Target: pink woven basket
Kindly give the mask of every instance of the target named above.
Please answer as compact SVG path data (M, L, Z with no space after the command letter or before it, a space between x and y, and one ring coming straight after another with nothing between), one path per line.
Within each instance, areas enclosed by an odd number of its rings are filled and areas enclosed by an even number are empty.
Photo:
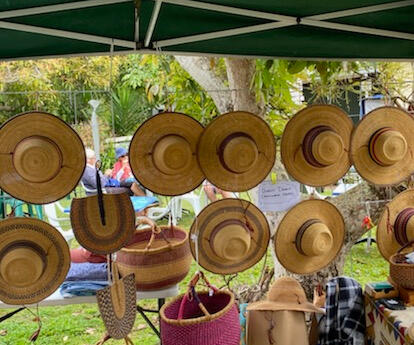
M160 312L161 318L161 336L163 345L240 345L240 326L238 309L235 303L234 295L229 291L219 290L209 285L213 291L212 296L207 292L196 293L193 285L190 287L189 291L185 294L178 297L163 306Z

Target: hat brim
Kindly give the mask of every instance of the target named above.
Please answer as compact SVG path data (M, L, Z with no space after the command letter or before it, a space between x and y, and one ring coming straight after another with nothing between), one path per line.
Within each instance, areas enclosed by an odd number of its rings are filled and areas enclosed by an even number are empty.
M86 163L85 150L81 139L77 133L68 125L62 120L51 114L39 112L29 112L27 113L19 114L5 122L0 128L0 188L17 199L34 204L44 204L53 202L61 199L70 193L78 184L82 176ZM19 174L14 165L13 160L13 154L17 145L23 140L33 136L38 136L46 138L55 144L59 149L62 156L62 161L60 169L54 177L45 182L32 182L27 180Z
M288 211L280 223L277 230L274 240L275 251L279 261L288 271L299 274L311 274L325 267L335 259L342 247L345 233L345 226L343 217L336 207L332 204L323 200L312 199L303 201L299 203ZM318 219L330 229L333 238L333 242L331 250L322 255L316 256L307 256L299 252L296 246L296 237L299 229L308 219Z
M362 178L371 183L380 186L387 186L396 184L404 180L414 172L414 156L412 150L414 146L414 120L412 116L399 108L386 106L374 110L364 116L355 129L351 137L350 158L352 163L359 174ZM397 130L402 134L407 142L408 149L406 155L398 162L390 166L382 166L376 163L371 157L369 151L369 142L372 135L380 129L385 127L389 127Z
M397 252L401 247L401 246L396 239L393 231L389 231L387 227L387 221L392 226L393 226L398 215L402 211L406 208L410 207L414 207L414 190L406 190L398 195L384 207L383 211L378 221L376 239L377 245L380 252L385 259L389 261L391 256Z
M276 148L274 136L268 124L258 116L251 113L238 111L221 115L214 119L205 129L200 138L197 151L197 155L200 166L206 177L212 184L223 190L237 192L249 190L259 184L269 173L273 167L276 156ZM218 152L218 148L225 139L233 133L243 133L252 138L256 145L259 153L257 160L252 168L245 172L237 174L230 171L223 166Z
M203 130L203 126L193 118L185 114L168 112L156 115L145 121L136 131L131 141L129 149L129 160L133 174L142 185L146 188L157 194L172 196L184 194L194 189L200 185L204 179L204 175L200 169L196 157L196 149L199 138ZM177 135L185 139L190 146L193 156L190 163L184 172L174 175L166 174L159 170L154 163L152 157L152 153L155 145L159 140L168 135Z
M45 267L42 274L36 283L30 286L22 287L14 286L7 282L0 276L0 300L7 304L14 305L21 305L37 303L49 296L55 291L65 279L70 267L70 254L68 245L64 238L57 229L45 222L34 218L8 218L0 222L0 252L7 248L15 243L21 245L21 243L30 242L40 247L46 253L45 263Z
M98 203L98 195L87 197L74 199L72 200L70 217L73 230L75 237L81 246L93 253L100 254L109 254L117 251L126 245L132 237L135 231L135 213L129 197L126 193L120 194L103 194L103 202L105 213L105 225L102 225Z
M266 253L270 236L270 231L268 223L265 216L256 206L246 200L228 198L213 202L205 208L201 212L191 226L189 239L191 252L195 260L197 260L196 247L196 242L198 246L198 256L199 264L208 271L218 274L232 274L246 270L256 264L263 256ZM234 219L246 222L246 216L252 230L251 233L252 238L249 250L244 259L240 260L227 262L217 255L214 251L209 242L210 236L216 226L225 220Z
M247 308L248 311L252 310L263 311L280 311L284 310L295 311L299 311L315 313L320 313L324 314L326 312L322 309L317 307L311 303L307 302L300 304L292 304L280 302L264 301L261 301L249 304Z
M289 174L296 180L306 185L313 186L322 186L334 183L340 179L350 168L350 162L348 152L353 124L347 114L338 107L331 105L311 105L300 111L287 123L282 136L281 145L281 157L284 165ZM337 162L329 166L323 167L316 167L307 162L303 154L302 145L304 138L309 131L318 126L327 126L331 128L341 137L344 144L344 150L338 158Z

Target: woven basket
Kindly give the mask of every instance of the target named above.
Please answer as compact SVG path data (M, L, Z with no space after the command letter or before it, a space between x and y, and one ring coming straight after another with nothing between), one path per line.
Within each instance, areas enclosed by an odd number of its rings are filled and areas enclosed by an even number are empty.
M130 244L126 247L121 249L116 256L116 260L119 271L123 277L131 273L135 274L136 287L138 291L150 291L163 289L175 285L185 278L189 270L192 259L188 239L188 234L184 229L174 226L161 226L153 231L149 229L136 231Z
M161 321L161 337L163 345L240 345L240 326L239 315L234 296L230 291L213 289L214 293L212 295L208 292L196 293L193 286L187 293L176 298L162 307L160 311Z
M414 289L414 264L400 263L404 258L404 253L403 255L402 251L412 244L414 249L414 242L411 242L401 248L398 252L390 257L390 277L397 285L407 289Z

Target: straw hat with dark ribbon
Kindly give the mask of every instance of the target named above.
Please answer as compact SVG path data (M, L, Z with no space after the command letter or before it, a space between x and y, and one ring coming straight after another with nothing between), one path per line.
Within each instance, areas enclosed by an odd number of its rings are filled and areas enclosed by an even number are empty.
M414 157L412 149L414 146L414 120L412 116L399 108L386 106L373 110L362 119L354 131L351 140L350 158L355 168L362 177L369 182L376 185L386 186L396 184L402 181L414 172Z
M59 231L47 223L38 219L26 218L8 218L0 222L0 300L7 304L20 305L37 303L52 294L64 280L70 267L70 255L67 243Z
M269 226L265 216L256 206L245 200L229 198L216 201L204 208L193 223L190 230L190 246L193 256L199 263L202 267L211 272L219 274L231 274L243 271L249 268L258 262L266 252L270 236Z
M134 274L131 274L119 279L119 274L115 264L113 264L112 274L113 280L112 285L103 289L98 291L96 296L100 313L106 327L107 333L98 344L102 344L110 338L117 339L125 339L126 344L132 344L132 342L128 336L132 329L136 318L136 299L135 278Z
M336 106L330 105L311 105L300 111L289 121L284 130L281 143L281 156L285 167L289 174L298 181L304 184L312 186L321 186L330 184L335 182L343 176L348 170L350 166L350 162L348 154L351 134L353 127L352 122L346 113Z
M159 114L150 118L141 125L133 136L129 149L129 160L133 174L142 185L146 188L157 194L174 196L186 193L198 187L205 178L199 167L196 157L196 149L199 138L203 130L202 125L192 117L179 113L168 112Z
M258 116L247 112L237 111L221 115L214 119L205 129L200 139L197 151L198 160L201 168L207 179L214 185L223 190L237 192L249 190L257 185L268 175L274 164L276 153L275 141L273 133L267 123Z
M313 199L301 202L288 211L280 223L274 239L274 243L276 254L280 263L288 270L294 273L301 274L311 274L327 266L338 254L343 244L344 238L344 221L342 216L335 206L326 201Z
M96 195L83 198L76 198L72 200L70 217L73 230L75 236L80 245L93 253L100 254L108 254L113 253L125 246L129 242L135 231L135 213L130 198L127 193L117 194L103 194L100 182L99 171L97 168L97 178L96 176L98 194Z
M297 311L321 313L325 312L311 303L307 299L304 290L298 281L291 277L281 277L273 283L268 293L265 301L261 301L249 304L247 310L280 311L284 310Z
M380 217L377 228L377 242L378 248L384 258L389 260L392 255L397 253L400 248L408 244L414 240L414 190L408 190L399 194L390 202L386 205Z
M81 139L71 127L54 115L40 112L28 112L16 116L5 122L0 129L0 188L16 198L34 204L44 204L53 202L62 198L68 194L75 188L82 176L85 166L85 150Z

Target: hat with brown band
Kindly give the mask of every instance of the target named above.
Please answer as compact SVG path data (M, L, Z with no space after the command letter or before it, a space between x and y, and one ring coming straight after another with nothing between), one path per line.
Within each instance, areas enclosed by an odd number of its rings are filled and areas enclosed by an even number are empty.
M99 195L82 198L76 198L72 200L70 217L73 230L75 236L80 245L95 254L108 254L113 253L125 246L129 242L135 231L135 213L130 198L125 192L121 194L106 194L102 195L102 204L104 211L104 223L103 220L98 199Z
M4 123L0 128L0 188L16 198L34 204L44 204L53 202L62 198L68 194L75 188L82 176L86 162L84 146L78 134L68 125L56 116L47 113L37 112L29 112L15 116Z
M324 186L335 182L343 176L348 170L350 166L350 162L348 154L351 134L353 127L352 121L346 113L336 106L330 105L312 105L298 112L287 124L282 135L281 148L281 157L285 167L289 174L298 181L304 184L312 186Z
M201 184L205 177L199 167L196 156L196 149L199 138L203 130L203 126L193 118L184 114L178 113L167 112L156 115L145 121L137 130L132 139L129 149L129 159L132 171L137 180L146 188L157 194L174 196L186 193L194 189Z
M8 218L0 222L0 300L6 304L17 305L33 304L39 302L53 293L65 279L70 266L70 257L69 248L64 238L57 229L45 222L38 219L26 218Z
M219 274L231 274L243 271L249 268L258 262L266 252L270 236L269 226L265 216L258 208L251 203L245 200L229 198L216 201L204 208L193 223L190 230L190 247L194 258L199 261L199 264L208 271Z
M385 106L372 111L361 120L354 131L351 140L350 158L357 171L364 179L373 184L385 186L399 183L405 179L414 172L414 158L412 150L414 146L414 120L412 116L403 110L393 107Z
M402 247L414 240L414 190L408 190L399 194L390 202L386 205L380 217L377 228L377 242L378 248L383 257L388 260L394 254Z
M274 239L275 252L280 263L289 271L299 274L311 274L327 266L337 255L342 247L344 239L344 231L345 227L343 218L341 214L334 205L326 201L314 199L301 202L289 210L280 223Z
M205 129L200 139L197 151L197 155L200 166L206 177L212 184L223 190L237 192L249 190L261 182L268 174L273 167L276 155L276 149L274 136L270 128L266 122L258 116L247 112L237 111L221 115L214 119Z

